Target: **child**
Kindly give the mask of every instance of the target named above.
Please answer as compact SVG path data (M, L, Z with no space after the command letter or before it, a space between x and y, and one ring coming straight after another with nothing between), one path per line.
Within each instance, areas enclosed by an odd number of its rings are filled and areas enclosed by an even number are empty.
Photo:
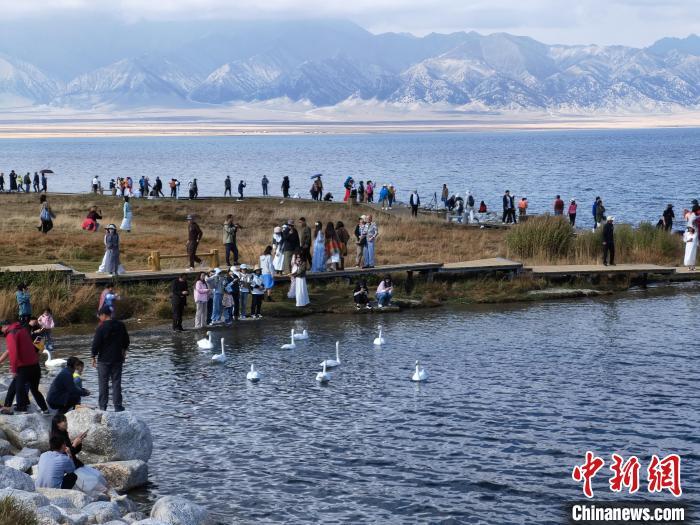
M90 391L84 388L82 382L82 375L84 368L84 363L82 360L78 360L75 366L73 374L73 380L75 385L81 392L81 396L90 396Z
M48 351L53 351L52 331L55 327L55 323L53 318L51 309L47 307L44 310L42 314L38 319L38 323L41 328L43 333L45 346Z
M16 299L18 304L19 316L19 320L22 325L26 326L31 316L32 312L30 297L27 285L21 282L18 286L16 294Z
M115 301L119 299L119 295L115 292L112 284L108 284L102 294L102 295L98 312L104 307L108 307L112 313L113 320L115 316Z

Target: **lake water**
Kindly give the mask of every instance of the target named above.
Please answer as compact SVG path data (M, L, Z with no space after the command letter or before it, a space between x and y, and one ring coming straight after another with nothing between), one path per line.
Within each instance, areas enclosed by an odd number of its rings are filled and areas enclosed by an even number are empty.
M126 405L149 421L156 445L150 464L152 486L139 496L151 500L159 494L179 494L208 506L224 524L236 519L243 523L509 523L558 524L566 521L565 503L582 499L581 486L571 480L571 470L590 449L610 462L610 454L637 455L642 463L642 488L635 496L613 496L607 487L608 468L593 481L596 500L647 500L645 471L651 455L681 454L683 502L694 502L700 489L700 412L700 373L697 366L697 321L700 308L700 288L692 284L673 288L641 290L611 298L450 310L446 309L368 316L319 316L298 321L274 320L244 324L223 333L230 358L226 365L211 365L210 352L197 350L194 331L179 335L156 331L135 334L124 376ZM329 386L319 386L314 378L320 360L333 356L335 340L340 340L342 364ZM308 329L312 338L291 351L280 350L292 327ZM430 374L430 381L419 386L409 381L414 359L420 359ZM78 337L58 342L86 356L89 338ZM244 377L252 362L266 375L258 385L249 384ZM380 350L372 346L378 323L383 323L388 344ZM86 387L96 390L94 370L86 371ZM652 499L671 503L668 492Z
M445 182L454 194L471 190L478 202L483 199L492 209L501 209L500 197L505 189L529 198L531 212L550 211L555 194L578 199L583 222L588 220L593 199L600 194L609 212L624 222L656 221L668 202L673 202L679 213L697 195L697 171L700 160L700 129L658 129L648 130L537 132L405 133L383 134L283 136L177 137L48 139L0 140L0 171L32 172L49 166L58 173L49 180L50 190L74 192L88 191L93 174L99 174L105 187L116 176L179 178L184 191L188 180L197 177L201 195L223 195L223 179L229 174L234 181L234 193L239 179L247 180L246 194L261 194L260 180L265 173L271 181L271 191L279 195L282 176L289 175L293 192L309 198L310 175L324 173L325 186L337 199L343 196L342 184L347 176L396 185L400 200L407 201L409 192L417 187L426 205Z

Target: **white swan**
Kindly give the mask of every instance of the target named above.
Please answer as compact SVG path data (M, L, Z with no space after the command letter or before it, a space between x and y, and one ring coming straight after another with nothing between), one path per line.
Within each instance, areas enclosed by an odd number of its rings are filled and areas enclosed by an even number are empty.
M224 338L221 338L221 352L222 353L213 355L211 358L212 361L218 363L222 363L226 361L227 359L224 348Z
M197 341L197 344L200 349L213 349L214 347L212 340L212 336L211 332L208 331L206 332L207 338L204 338Z
M294 329L292 329L291 332L291 342L287 344L282 345L280 349L295 349L296 347L294 335Z
M331 380L332 376L332 374L328 372L327 373L327 368L325 362L323 364L323 370L322 372L318 372L316 376L316 380L321 383L327 383Z
M256 382L260 380L262 376L259 372L255 370L255 368L253 364L251 364L251 366L250 370L247 374L247 380L248 380L252 382Z
M309 338L308 332L305 328L301 333L294 333L293 331L293 336L294 340L308 340Z
M420 366L419 361L415 361L415 371L411 378L412 381L417 382L423 382L428 380L428 374L422 366Z
M45 362L45 366L49 368L54 368L63 367L67 364L67 360L62 358L52 359L50 351L44 348L43 353L47 354L47 359Z
M320 366L324 368L333 368L338 366L342 363L341 362L339 355L339 343L340 342L336 341L336 359L334 360L332 359L328 359L320 363L319 367Z
M385 344L385 340L382 336L382 327L380 324L379 329L379 333L378 337L374 339L374 345L379 346L383 345Z

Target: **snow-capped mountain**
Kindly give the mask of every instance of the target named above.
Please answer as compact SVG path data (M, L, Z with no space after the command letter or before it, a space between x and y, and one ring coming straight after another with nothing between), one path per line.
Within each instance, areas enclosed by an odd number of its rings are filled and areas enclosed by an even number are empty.
M47 103L57 95L61 88L60 82L48 76L29 63L0 54L0 106L21 106Z
M396 105L446 105L466 109L569 111L573 112L648 111L700 107L700 38L693 35L685 39L665 38L647 48L590 45L582 46L547 45L527 37L498 33L489 35L467 32L421 36L391 33L376 35L345 21L253 22L209 25L200 21L185 32L181 24L150 26L148 22L122 28L112 20L103 40L97 30L91 31L92 45L82 62L71 62L72 56L61 57L49 33L42 41L32 43L31 53L47 72L85 70L64 84L26 62L33 60L7 35L0 37L0 52L14 51L15 55L0 55L0 104L46 104L71 107L181 107L191 105L234 105L238 102L284 100L322 107L349 101L371 100ZM116 44L108 36L120 31L130 36L129 45ZM128 56L135 49L142 49L145 55ZM115 62L115 53L126 53Z

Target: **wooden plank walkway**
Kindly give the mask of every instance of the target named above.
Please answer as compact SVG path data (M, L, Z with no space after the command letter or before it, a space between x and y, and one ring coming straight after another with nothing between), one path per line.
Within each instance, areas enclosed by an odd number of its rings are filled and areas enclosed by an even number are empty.
M601 265L547 265L525 266L523 269L534 277L551 278L556 277L569 277L599 275L641 275L645 274L668 275L673 274L678 270L674 267L669 267L650 264L621 264L613 266L605 266Z
M60 264L40 264L36 265L19 265L0 267L0 272L20 273L25 272L49 272L70 273L74 273L73 269L67 266Z
M449 274L481 274L497 272L501 271L519 273L523 268L523 264L519 262L499 257L484 259L452 263L446 263L440 268L439 272Z

